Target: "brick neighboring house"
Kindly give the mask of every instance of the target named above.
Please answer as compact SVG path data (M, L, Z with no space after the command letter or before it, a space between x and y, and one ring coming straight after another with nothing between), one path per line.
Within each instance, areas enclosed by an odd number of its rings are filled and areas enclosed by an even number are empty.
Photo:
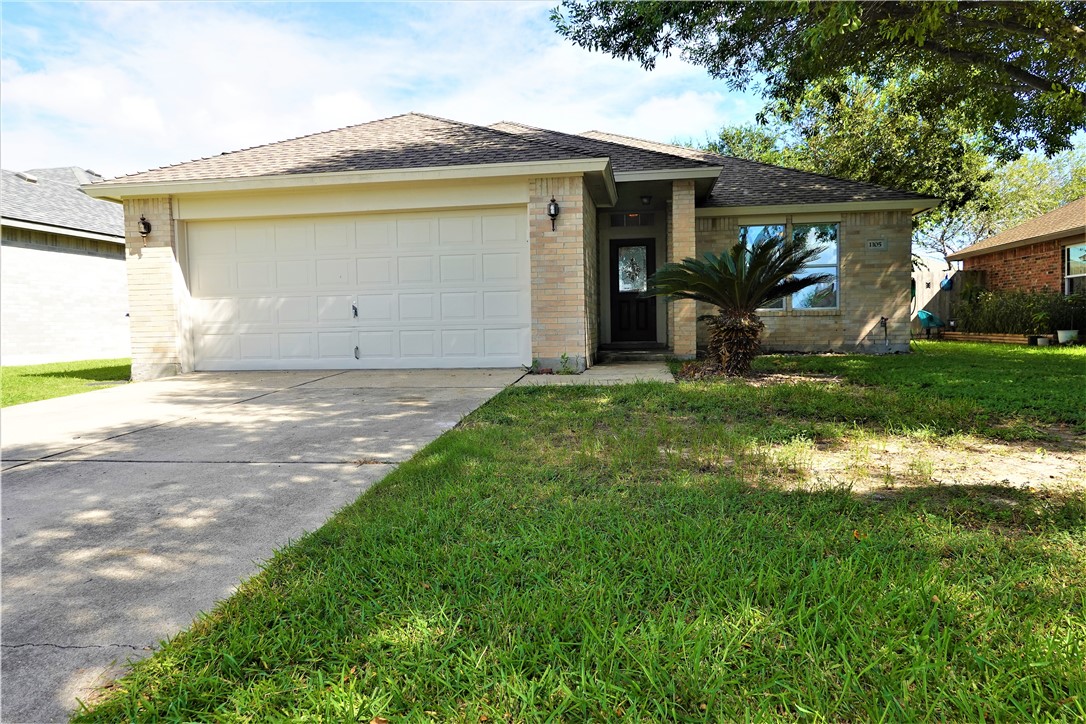
M126 276L123 211L115 204L89 197L79 186L101 180L96 174L74 167L0 172L0 363L7 365L36 364L49 362L127 357L129 353L128 296Z
M660 264L727 248L745 237L819 234L829 242L816 264L835 281L764 311L768 349L900 351L908 350L911 216L937 204L937 199L601 132L566 134L510 122L480 127L419 114L409 114L174 165L84 186L89 195L124 203L131 303L133 374L136 379L191 370L512 367L533 363L555 368L563 356L579 369L593 364L602 349L658 349L689 358L704 339L694 302L639 298L647 276ZM137 231L142 216L152 227L146 238Z
M1048 291L1064 293L1086 293L1086 196L988 238L948 256L948 261L962 261L964 270L982 272L984 287L992 291Z

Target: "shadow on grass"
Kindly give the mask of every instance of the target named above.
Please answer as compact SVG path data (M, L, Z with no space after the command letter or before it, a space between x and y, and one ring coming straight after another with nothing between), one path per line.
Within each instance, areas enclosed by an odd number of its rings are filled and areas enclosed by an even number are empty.
M90 381L112 381L121 382L128 381L131 376L131 364L123 364L81 369L34 373L19 375L25 379L36 378L83 380Z

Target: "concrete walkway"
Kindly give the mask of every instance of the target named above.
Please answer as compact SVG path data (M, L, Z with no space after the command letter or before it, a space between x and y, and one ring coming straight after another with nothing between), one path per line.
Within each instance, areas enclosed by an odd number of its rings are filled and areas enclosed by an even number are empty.
M80 699L122 671L124 661L148 655L160 640L187 628L195 616L229 594L279 547L315 528L404 460L523 374L518 370L359 372L202 373L130 385L0 410L2 545L2 711L3 722L64 721Z
M515 383L519 386L559 385L606 385L623 384L641 381L655 381L669 383L674 383L674 377L664 362L618 362L594 366L577 375L526 375Z

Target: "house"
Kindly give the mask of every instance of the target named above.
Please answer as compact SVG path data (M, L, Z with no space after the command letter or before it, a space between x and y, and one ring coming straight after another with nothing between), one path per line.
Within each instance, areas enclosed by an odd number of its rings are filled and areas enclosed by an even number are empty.
M978 272L984 287L991 291L1019 290L1024 291L1049 291L1067 294L1086 293L1086 196L990 237L948 256L949 261L962 261L964 271Z
M101 180L95 173L78 168L66 167L0 172L0 362L5 365L35 364L48 362L127 357L129 353L128 296L126 274L123 210L116 204L90 197L79 186Z
M904 351L908 344L911 216L938 203L926 197L605 133L565 134L508 122L485 127L412 113L138 173L84 187L90 195L124 203L130 275L133 373L136 378L194 370L491 367L570 364L583 370L607 348L651 348L690 358L704 339L694 302L640 298L647 277L659 265L768 235L820 233L829 243L816 264L837 281L765 311L769 349Z

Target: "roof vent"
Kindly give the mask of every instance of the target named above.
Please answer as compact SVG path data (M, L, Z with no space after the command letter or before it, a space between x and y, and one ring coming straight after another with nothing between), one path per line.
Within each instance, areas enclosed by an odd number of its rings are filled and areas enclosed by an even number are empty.
M38 179L34 176L30 174L20 171L15 173L17 177L31 183L37 183Z

